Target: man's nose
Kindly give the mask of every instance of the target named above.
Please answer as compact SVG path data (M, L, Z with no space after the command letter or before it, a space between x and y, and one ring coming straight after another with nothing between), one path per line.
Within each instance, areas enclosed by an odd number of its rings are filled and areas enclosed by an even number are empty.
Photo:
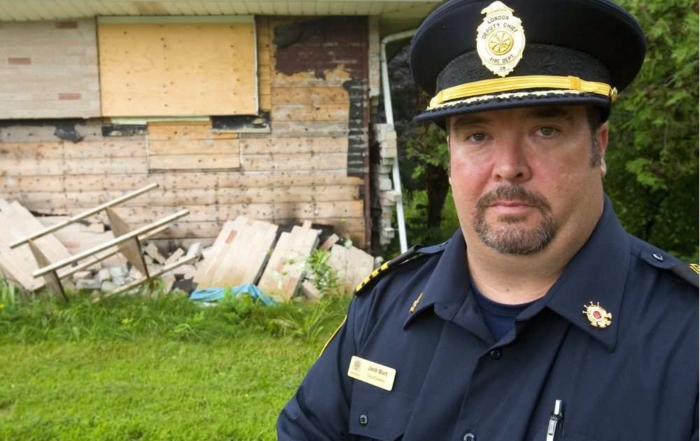
M494 165L492 174L494 179L498 181L517 182L523 182L529 180L532 174L527 153L524 147L522 140L516 136L509 136L499 139L495 151Z

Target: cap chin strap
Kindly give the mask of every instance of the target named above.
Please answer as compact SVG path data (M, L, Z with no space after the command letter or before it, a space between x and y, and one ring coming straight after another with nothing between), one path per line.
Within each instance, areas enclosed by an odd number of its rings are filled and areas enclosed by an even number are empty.
M504 92L521 91L525 89L557 89L598 94L610 98L613 103L617 97L617 89L605 83L585 81L573 76L561 76L532 75L514 77L489 79L467 83L442 90L431 100L428 111L449 101L464 98L475 97L481 95Z

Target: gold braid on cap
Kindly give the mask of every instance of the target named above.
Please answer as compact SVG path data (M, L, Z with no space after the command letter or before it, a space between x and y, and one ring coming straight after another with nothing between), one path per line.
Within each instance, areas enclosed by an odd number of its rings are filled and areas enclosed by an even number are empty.
M467 83L442 90L431 100L428 110L432 109L452 100L502 92L519 91L525 89L561 89L579 92L598 94L610 98L613 103L617 96L617 89L605 83L585 81L573 76L559 76L532 75L526 76L490 79Z

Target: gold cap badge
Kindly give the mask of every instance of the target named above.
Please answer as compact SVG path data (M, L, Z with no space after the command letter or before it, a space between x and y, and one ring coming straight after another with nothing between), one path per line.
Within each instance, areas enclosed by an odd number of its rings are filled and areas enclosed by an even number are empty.
M514 11L501 2L497 0L480 12L486 15L482 23L477 29L477 51L485 67L498 76L504 77L511 73L521 59L525 46L525 34L519 18L512 15Z
M605 328L611 325L612 319L612 314L608 312L597 303L595 304L591 301L589 305L584 305L585 308L583 312L592 326L598 328Z

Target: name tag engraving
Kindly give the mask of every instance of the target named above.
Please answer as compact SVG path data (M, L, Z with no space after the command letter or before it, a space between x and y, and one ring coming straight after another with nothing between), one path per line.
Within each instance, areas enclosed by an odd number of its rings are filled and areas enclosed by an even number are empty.
M395 369L354 356L353 355L348 371L348 376L357 380L361 381L388 391L392 390L396 373Z

